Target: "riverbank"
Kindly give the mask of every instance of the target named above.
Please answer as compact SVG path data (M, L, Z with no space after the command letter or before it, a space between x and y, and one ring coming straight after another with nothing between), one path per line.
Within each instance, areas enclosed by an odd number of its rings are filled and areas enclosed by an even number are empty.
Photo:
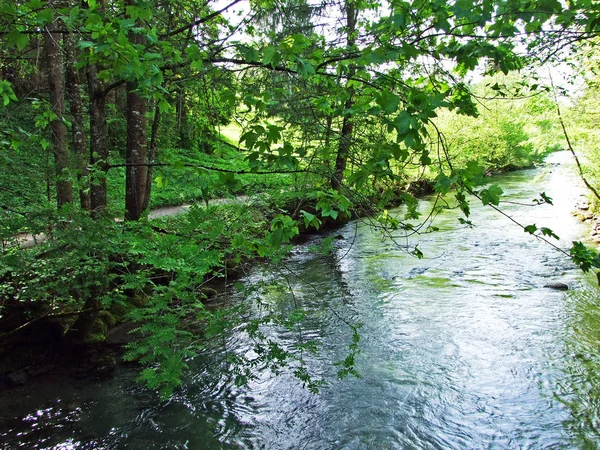
M590 205L587 198L583 197L577 204L573 214L576 217L582 222L588 223L590 226L590 239L598 245L598 249L600 250L600 215L597 213L591 210Z
M144 308L152 299L144 298L143 285L139 294L121 290L123 266L135 271L132 275L151 280L153 290L165 290L179 275L177 266L168 266L168 260L183 250L189 244L183 236L188 233L200 242L198 251L208 247L211 268L202 268L206 273L195 281L195 287L186 294L201 299L208 310L216 296L247 271L249 266L267 255L257 254L256 247L245 248L244 244L253 239L259 240L271 232L270 223L278 215L284 213L293 215L297 221L302 213L317 214L316 199L300 198L296 192L278 196L257 196L215 200L207 205L160 209L152 213L152 221L145 224L125 224L107 220L99 225L113 228L116 233L123 233L130 226L134 227L132 238L141 240L139 245L146 245L149 240L166 247L158 252L149 265L136 263L120 249L129 249L129 241L125 246L107 247L108 254L105 259L111 268L108 274L117 284L111 287L113 295L120 295L122 300L101 310L91 329L91 343L74 345L65 340L65 331L72 327L78 311L66 305L61 308L46 308L38 302L20 302L17 297L2 299L3 314L0 321L0 391L29 386L35 379L56 376L93 379L109 377L117 365L123 363L124 347L140 339L140 334L129 334L136 327L129 313L139 307ZM294 226L295 231L280 243L301 243L309 235L338 227L366 209L366 205L321 219L318 231L301 221ZM64 237L47 235L22 252L36 265L50 257L61 256L70 243L62 245ZM85 228L96 224L67 223L71 230L57 228L56 232L75 239L74 245L84 245L77 254L87 250L85 240L91 231ZM27 288L15 274L9 272L3 279L9 288L13 283L15 293ZM232 233L232 237L217 231L212 238L209 233L225 224ZM246 240L233 244L236 229L246 234ZM202 332L203 326L184 326L183 331ZM75 260L64 262L67 273L77 266ZM96 244L101 252L108 240L101 236ZM146 227L142 235L138 237L137 226ZM111 230L99 230L110 239ZM189 269L178 262L182 271ZM185 258L193 257L193 249ZM208 220L213 221L214 225L203 223ZM26 276L28 268L22 267ZM230 251L237 244L238 250ZM176 308L180 300L174 300ZM185 319L190 324L196 321Z

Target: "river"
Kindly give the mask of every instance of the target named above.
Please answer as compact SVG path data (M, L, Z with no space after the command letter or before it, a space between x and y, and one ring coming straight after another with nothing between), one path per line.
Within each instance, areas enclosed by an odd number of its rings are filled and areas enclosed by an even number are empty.
M113 379L101 382L51 381L15 402L14 410L3 413L0 443L7 448L204 449L248 448L281 449L526 449L599 448L600 440L600 298L594 276L580 273L565 255L536 240L491 209L472 202L472 228L458 223L458 211L445 211L434 220L439 231L410 237L409 244L418 244L425 257L420 260L408 254L399 232L396 240L384 239L368 220L349 223L339 231L331 253L323 255L310 250L324 238L319 236L295 248L282 265L255 267L242 281L247 286L261 286L249 292L229 292L222 306L249 305L248 317L259 317L268 308L287 312L300 307L307 315L299 328L267 324L262 328L265 336L287 348L300 340L318 342L319 354L303 354L309 372L328 381L318 394L312 394L284 368L278 376L269 369L243 387L237 387L225 355L255 356L252 340L239 327L210 346L204 354L190 362L190 372L181 390L165 403L136 384L133 370L121 368ZM502 209L525 225L548 226L562 238L558 245L568 249L571 240L584 240L590 230L570 214L582 191L566 153L552 154L546 167L500 175L495 180L504 190ZM356 368L362 378L338 379L332 362L346 357L352 333L348 324L362 323ZM554 199L554 205L530 206L542 191ZM568 292L543 287L550 281L569 284ZM426 199L420 206L425 213L432 203Z

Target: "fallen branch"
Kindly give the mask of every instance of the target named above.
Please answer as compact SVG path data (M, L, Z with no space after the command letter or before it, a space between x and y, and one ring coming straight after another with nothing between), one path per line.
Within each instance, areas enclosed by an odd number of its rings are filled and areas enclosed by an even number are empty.
M69 317L78 315L82 313L96 311L100 311L100 309L96 308L83 309L85 310L67 312L52 314L45 314L21 325L11 331L0 334L0 339L11 335L21 330L26 328L39 321L43 319L47 319L65 317Z

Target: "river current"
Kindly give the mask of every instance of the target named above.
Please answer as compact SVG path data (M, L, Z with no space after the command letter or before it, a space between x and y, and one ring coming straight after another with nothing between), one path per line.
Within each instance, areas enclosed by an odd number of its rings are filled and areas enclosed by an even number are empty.
M0 427L0 445L5 448L206 449L236 448L293 449L589 449L600 448L600 297L593 275L582 274L565 255L527 234L497 212L472 202L471 227L459 223L457 210L445 211L432 223L440 230L406 238L398 231L393 239L386 238L368 220L351 222L336 232L332 253L324 255L312 250L324 237L317 237L294 249L281 266L255 267L242 281L246 286L263 286L251 292L228 292L222 306L250 305L249 317L259 317L267 307L287 311L302 309L306 316L299 328L268 324L262 328L264 335L284 347L312 339L320 346L318 354L303 353L308 372L327 381L318 394L312 394L284 367L278 375L267 369L246 385L237 388L226 355L253 356L253 341L239 328L211 344L205 353L191 362L184 386L167 402L159 402L156 395L137 386L133 370L120 369L112 380L100 382L50 382L19 401ZM494 181L503 188L501 209L524 225L547 226L562 238L556 244L567 250L572 240L584 240L590 230L570 214L583 191L564 152L551 155L546 166L496 177ZM356 366L360 378L337 379L338 367L331 364L346 357L352 334L350 325L362 324ZM554 205L531 206L542 191L552 198ZM408 254L406 244L418 246L425 256L422 260ZM544 288L549 282L567 283L568 292ZM426 214L434 200L424 199L419 207ZM401 209L389 212L402 216Z

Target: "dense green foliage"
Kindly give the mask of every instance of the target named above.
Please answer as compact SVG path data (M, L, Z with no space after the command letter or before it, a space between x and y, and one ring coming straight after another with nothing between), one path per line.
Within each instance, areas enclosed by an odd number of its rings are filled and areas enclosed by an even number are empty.
M0 161L0 241L0 332L8 335L46 319L58 319L68 345L104 339L110 316L139 325L126 357L143 363L142 380L167 396L178 384L185 361L203 347L198 335L212 336L240 324L257 343L256 360L232 361L243 383L256 367L280 369L286 363L301 381L315 391L323 380L313 380L302 364L301 351L313 349L312 344L300 343L296 349L284 349L261 334L261 325L300 326L303 311L293 308L288 317L266 313L261 321L246 321L241 311L210 311L204 306L207 282L229 277L232 269L253 258L281 261L289 244L300 232L343 221L364 211L375 215L384 229L417 230L420 216L413 193L434 190L441 195L453 192L467 224L471 195L496 208L501 204L502 189L494 185L481 189L487 173L533 165L546 153L560 147L552 97L540 82L505 75L556 58L575 41L593 40L600 29L600 8L588 0L576 0L564 5L555 0L374 2L349 0L321 4L268 1L222 5L175 0L6 1L0 0ZM149 207L199 202L183 217L145 220ZM353 335L348 356L338 363L340 376L356 375L354 364L359 338L356 324L346 324ZM600 265L596 254L575 244L572 257L585 271ZM252 202L209 206L209 198L262 194ZM19 233L43 234L45 241L28 250L21 247ZM408 206L404 222L391 217L385 208L400 201ZM552 230L523 227L532 234L553 238ZM17 324L12 320L24 305L27 312ZM190 321L202 323L201 330L190 329ZM589 125L589 140L598 137ZM473 73L482 81L468 82Z

